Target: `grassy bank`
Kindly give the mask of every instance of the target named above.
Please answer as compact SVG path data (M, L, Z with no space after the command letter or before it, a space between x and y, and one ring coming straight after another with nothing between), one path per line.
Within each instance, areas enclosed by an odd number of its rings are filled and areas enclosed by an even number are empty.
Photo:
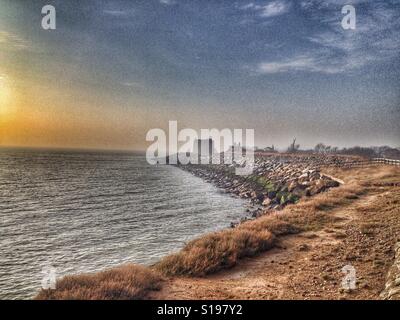
M160 290L163 279L161 275L154 271L148 268L132 264L128 264L97 273L67 276L57 281L56 290L41 290L35 299L42 300L59 300L63 299L70 300L99 300L144 299L150 290Z
M363 187L353 184L334 189L325 194L321 194L316 197L302 200L297 204L287 206L284 210L271 214L263 216L255 220L245 222L234 229L222 231L205 235L190 242L178 253L167 256L155 265L155 269L168 276L184 275L191 276L201 276L234 266L241 258L252 256L274 247L279 241L279 237L300 232L318 229L332 219L326 211L350 202L364 193Z

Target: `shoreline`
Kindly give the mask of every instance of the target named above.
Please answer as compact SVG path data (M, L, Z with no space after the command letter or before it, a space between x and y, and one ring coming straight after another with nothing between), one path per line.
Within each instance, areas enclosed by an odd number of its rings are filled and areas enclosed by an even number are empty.
M292 157L285 158L281 156L270 155L266 157L260 157L256 159L254 171L250 176L241 176L235 175L233 166L222 165L174 165L177 167L198 177L231 195L249 201L249 207L247 210L248 216L238 221L231 221L231 228L239 224L248 220L252 220L260 216L274 211L281 210L288 204L294 204L304 197L309 197L325 191L330 188L337 187L344 182L330 176L321 174L322 161L304 162ZM335 158L336 161L341 158Z
M173 298L172 293L168 294L170 286L175 286L185 279L190 283L199 279L206 279L211 274L224 274L243 261L247 257L252 257L251 261L257 261L262 253L281 246L286 237L297 237L335 222L326 213L330 212L331 208L346 206L361 198L366 191L365 182L356 184L351 181L350 185L342 185L338 188L333 188L325 192L321 192L314 197L304 197L296 204L289 204L271 214L260 216L256 219L240 223L234 228L211 233L193 240L177 253L166 256L159 262L149 268L132 265L132 270L140 269L142 280L146 278L155 279L159 287L147 286L146 280L142 286L144 291L138 296L110 296L95 295L96 299L127 299L131 298L140 299L145 298L166 299ZM106 281L98 278L104 272L100 272L87 279L88 275L68 276L58 281L62 288L54 291L42 291L35 299L62 299L66 298L91 299L93 295L85 295L75 289L83 287L92 292L93 288ZM127 279L122 278L121 289L123 293ZM209 253L211 248L216 255L211 261ZM105 272L120 272L118 267ZM93 284L86 288L88 282L93 281ZM358 170L350 169L351 173ZM385 169L374 170L372 171L381 171ZM356 180L361 178L356 175ZM71 281L74 283L71 288Z
M288 206L276 215L275 222L284 221L299 228L296 232L288 232L282 228L280 233L274 224L266 224L271 216L264 216L239 226L268 226L277 236L275 245L269 249L249 258L240 259L233 267L204 276L181 276L169 278L160 291L151 293L149 299L216 299L220 300L251 299L302 299L356 300L400 299L400 288L397 279L400 275L395 269L395 252L398 260L398 246L400 231L399 210L398 205L400 198L400 170L394 167L380 166L376 167L341 169L329 168L325 171L342 179L346 184L317 195L313 198L304 199L297 204ZM343 275L342 268L346 266L354 267L356 271L356 285L354 289L342 288Z

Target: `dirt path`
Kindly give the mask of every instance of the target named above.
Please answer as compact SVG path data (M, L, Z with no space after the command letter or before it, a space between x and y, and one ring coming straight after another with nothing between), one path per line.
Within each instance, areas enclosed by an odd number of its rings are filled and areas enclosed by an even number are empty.
M161 291L154 293L151 298L158 299L377 299L384 286L387 271L393 260L393 244L400 239L400 182L400 173L389 168L388 172L368 171L370 169L359 169L355 174L364 177L364 171L369 173L368 178L360 178L359 182L367 185L367 191L361 196L353 199L345 205L325 210L327 214L336 218L318 230L284 237L280 239L277 247L254 258L245 259L232 269L202 278L189 278L181 277L167 279ZM343 266L355 267L356 273L356 289L350 291L342 289L341 281L345 275L342 271ZM350 180L346 172L334 172L339 179Z

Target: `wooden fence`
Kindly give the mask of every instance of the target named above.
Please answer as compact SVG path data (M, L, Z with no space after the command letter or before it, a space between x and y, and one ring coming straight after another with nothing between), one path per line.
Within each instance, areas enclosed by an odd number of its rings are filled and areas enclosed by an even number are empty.
M400 160L389 159L385 158L374 158L372 159L368 159L349 161L334 161L330 163L326 163L325 165L332 166L347 168L354 167L364 167L374 165L379 165L383 164L388 165L400 166Z
M371 160L372 162L384 164L400 166L400 160L389 159L385 158L375 158Z

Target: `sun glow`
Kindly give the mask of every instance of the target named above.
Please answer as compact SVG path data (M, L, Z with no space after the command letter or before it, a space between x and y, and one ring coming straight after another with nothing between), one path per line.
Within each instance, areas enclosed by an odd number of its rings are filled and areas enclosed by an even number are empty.
M11 109L10 105L11 101L10 96L11 92L10 88L7 83L5 78L1 76L0 77L0 116L4 116L10 113Z

